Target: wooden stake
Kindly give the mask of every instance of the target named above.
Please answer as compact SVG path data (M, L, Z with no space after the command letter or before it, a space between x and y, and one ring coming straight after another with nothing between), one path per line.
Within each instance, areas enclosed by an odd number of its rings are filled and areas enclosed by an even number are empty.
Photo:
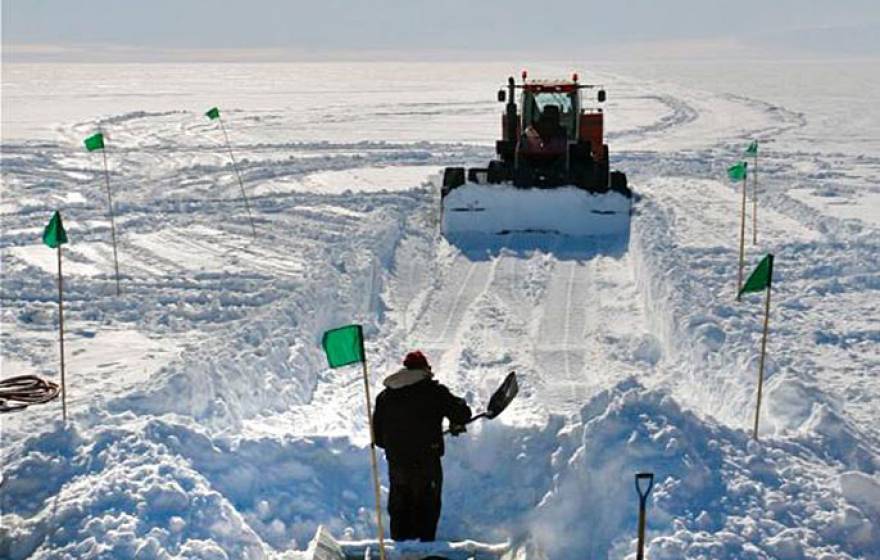
M739 264L736 290L737 296L737 301L741 300L741 295L740 291L743 284L744 262L744 244L745 228L746 206L747 182L747 176L743 178L741 213L741 225L739 251Z
M62 409L63 421L66 425L67 419L66 390L65 369L64 334L63 309L63 287L62 264L62 248L59 242L57 249L58 277L58 291L59 313L59 337L60 355L61 377Z
M252 234L255 239L256 237L256 231L248 199L244 188L243 183L229 140L222 117L218 116L218 119L222 130L229 154L232 163L239 183L242 195L249 217L250 223L252 227Z
M376 508L377 530L379 542L379 551L381 560L385 560L384 528L381 511L381 499L380 486L376 453L375 437L373 425L371 399L369 387L369 380L366 359L366 355L363 345L363 336L362 327L358 325L359 336L361 343L362 367L366 401L366 405L370 435L371 464L375 498Z
M764 371L766 348L768 334L771 293L773 268L773 254L769 255L768 285L766 289L765 310L761 351L759 362L759 372L757 396L756 409L754 421L753 439L757 440L758 436L759 416L762 399L762 390L764 375Z
M121 295L118 259L115 225L114 209L113 204L109 178L109 174L106 153L106 146L101 149L103 158L105 181L107 191L108 199L109 212L111 224L111 231L113 248L116 285L116 290L117 296Z

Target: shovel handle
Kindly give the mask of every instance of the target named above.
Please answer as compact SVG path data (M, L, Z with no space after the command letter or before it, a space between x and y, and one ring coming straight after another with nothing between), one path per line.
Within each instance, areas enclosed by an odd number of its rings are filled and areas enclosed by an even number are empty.
M486 411L470 418L465 424L469 424L481 418L493 419L502 413L512 400L518 393L518 385L515 372L511 371L505 378L502 384L491 397ZM444 435L451 433L449 429L443 432Z
M654 477L653 473L644 472L635 474L635 486L640 499L639 508L638 529L637 560L644 560L645 528L646 530L646 500L653 486L653 481ZM648 483L647 487L643 493L640 482L647 479Z
M637 473L635 476L635 486L640 499L640 503L644 504L653 487L654 481L654 474L645 472L646 473ZM641 481L643 480L647 480L648 484L646 489L642 492Z
M472 417L471 419L464 423L464 425L470 424L471 423L480 418L486 417L488 416L486 412L484 412ZM446 435L451 433L450 429L446 429L443 433L443 435Z

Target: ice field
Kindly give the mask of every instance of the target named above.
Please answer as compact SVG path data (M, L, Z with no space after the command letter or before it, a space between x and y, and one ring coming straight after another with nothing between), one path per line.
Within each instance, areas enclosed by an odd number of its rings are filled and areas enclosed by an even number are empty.
M498 63L405 63L3 65L2 109L2 286L2 377L27 373L58 378L56 253L41 243L41 233L56 207L63 213L71 244L64 246L69 427L61 425L59 402L1 416L0 558L301 558L320 524L348 542L375 537L365 406L359 368L328 369L319 341L325 329L363 322L374 394L410 348L425 350L439 379L479 411L510 369L518 372L521 393L504 415L447 442L441 541L500 543L519 559L635 559L637 501L632 474L653 470L657 482L648 507L648 559L880 559L880 117L880 62L581 65L529 64L532 76L566 76L572 69L608 90L606 127L613 166L626 172L637 196L630 234L592 240L513 235L489 248L451 242L440 235L438 174L446 165L485 166L502 122L494 91L520 66ZM776 259L760 442L751 439L764 304L757 293L735 302L740 192L725 174L753 138L760 142L758 244L751 244L751 199L747 227L747 270L769 251ZM122 295L117 298L101 155L83 150L82 139L103 129L116 208ZM254 240L220 130L202 114L219 105L251 200L258 237Z

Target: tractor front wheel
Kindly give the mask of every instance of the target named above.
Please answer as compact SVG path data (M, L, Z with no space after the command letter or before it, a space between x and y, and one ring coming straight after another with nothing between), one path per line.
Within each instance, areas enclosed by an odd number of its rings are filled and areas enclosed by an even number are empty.
M632 198L632 192L628 185L627 177L623 172L617 171L610 172L610 186L611 190L620 193L628 198Z
M521 188L529 188L535 186L535 174L533 170L526 165L521 163L518 167L514 169L513 176L513 180L514 186Z
M507 165L503 161L493 160L489 162L487 174L487 182L491 184L496 184L511 180L511 174Z
M442 186L442 194L445 196L449 191L462 185L465 183L465 168L461 167L447 167L444 171Z

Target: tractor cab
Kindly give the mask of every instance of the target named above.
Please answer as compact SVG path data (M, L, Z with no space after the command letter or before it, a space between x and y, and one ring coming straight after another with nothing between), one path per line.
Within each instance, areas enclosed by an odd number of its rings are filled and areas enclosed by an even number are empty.
M548 83L532 83L523 87L521 99L522 115L520 127L521 133L516 146L517 156L532 163L531 167L545 171L537 174L524 173L514 174L514 181L523 185L534 182L547 186L555 183L554 179L566 176L566 157L570 145L578 140L579 91L570 84Z
M575 73L570 80L529 80L524 71L522 82L517 84L513 77L509 78L507 87L498 92L498 100L507 103L502 118L502 137L496 144L497 159L490 163L486 172L486 182L493 184L510 182L519 187L553 187L572 185L594 193L602 193L613 189L629 197L625 176L621 173L610 173L608 161L608 149L604 141L604 113L600 106L585 109L582 97L583 90L596 90L598 105L606 100L605 91L600 86L580 83ZM520 104L516 103L517 89L520 93ZM471 181L480 170L472 170Z
M577 135L577 118L580 107L580 96L579 91L565 85L535 85L524 87L521 99L523 110L522 122L525 130L532 128L540 131L550 126L557 127L563 131L567 140L576 139Z

